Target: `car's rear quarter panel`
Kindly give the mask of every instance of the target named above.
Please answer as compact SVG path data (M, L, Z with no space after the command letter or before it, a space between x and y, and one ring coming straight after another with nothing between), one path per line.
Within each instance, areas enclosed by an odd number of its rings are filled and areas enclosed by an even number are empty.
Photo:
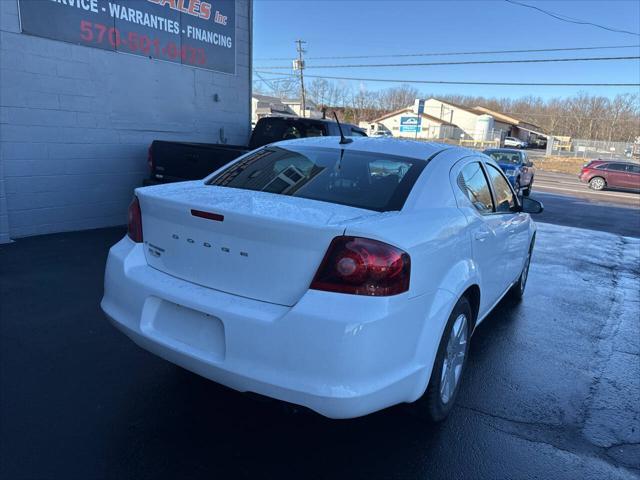
M406 251L411 256L411 278L408 298L422 300L419 324L414 326L413 333L416 337L414 354L416 362L427 366L425 384L428 379L436 352L449 315L457 301L467 287L476 281L467 219L458 208L451 184L448 180L451 163L460 158L460 152L443 152L442 157L428 165L409 196L402 212L354 223L347 226L346 234L372 238L389 243Z

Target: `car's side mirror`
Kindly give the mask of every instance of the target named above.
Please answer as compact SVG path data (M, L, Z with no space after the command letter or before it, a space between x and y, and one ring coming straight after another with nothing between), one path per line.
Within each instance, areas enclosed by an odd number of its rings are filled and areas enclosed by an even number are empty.
M528 167L533 167L534 165L532 161L528 161L527 164Z
M538 214L543 212L544 208L543 203L537 200L524 196L521 199L521 211L526 213L533 214Z

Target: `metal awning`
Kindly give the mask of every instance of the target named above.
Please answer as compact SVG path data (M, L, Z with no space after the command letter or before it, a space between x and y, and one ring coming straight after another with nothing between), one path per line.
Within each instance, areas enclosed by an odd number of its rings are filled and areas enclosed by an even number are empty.
M547 138L550 136L550 135L543 133L539 131L524 127L517 125L516 127L521 130L523 130L533 134Z

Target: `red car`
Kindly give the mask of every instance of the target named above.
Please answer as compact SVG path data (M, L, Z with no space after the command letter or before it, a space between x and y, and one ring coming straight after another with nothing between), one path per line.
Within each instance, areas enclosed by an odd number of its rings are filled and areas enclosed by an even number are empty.
M584 165L578 179L587 184L594 190L602 190L607 187L626 189L640 190L640 164L628 162L599 160L593 160Z

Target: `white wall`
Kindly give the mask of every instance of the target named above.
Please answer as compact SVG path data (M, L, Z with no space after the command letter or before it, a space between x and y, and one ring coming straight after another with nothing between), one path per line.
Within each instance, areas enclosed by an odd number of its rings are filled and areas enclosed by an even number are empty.
M417 116L409 110L408 111L400 113L384 119L378 122L388 129L394 137L407 138L429 139L440 138L441 136L441 123L424 118L421 121L421 128L417 135L413 132L400 132L400 125L401 117L412 116Z
M0 0L0 241L8 235L13 237L124 224L132 191L148 173L146 163L148 144L155 139L215 142L222 136L230 143L246 144L250 132L251 98L250 60L251 0L236 0L236 75L226 75L182 65L20 34L16 0ZM220 101L213 101L216 93Z
M455 107L432 98L425 101L425 108L424 113L454 124L462 130L468 135L472 137L475 135L476 129L476 122L479 115L474 114L465 110Z

